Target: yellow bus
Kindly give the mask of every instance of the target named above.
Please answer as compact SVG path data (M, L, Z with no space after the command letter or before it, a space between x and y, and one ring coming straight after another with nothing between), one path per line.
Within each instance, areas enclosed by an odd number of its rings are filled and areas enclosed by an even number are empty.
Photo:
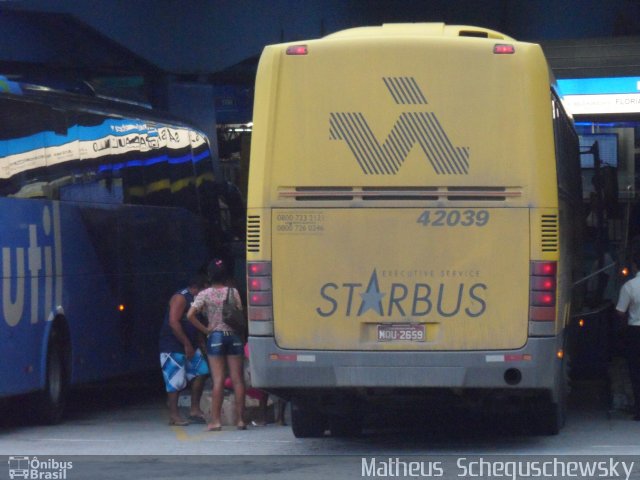
M292 400L292 429L297 437L354 434L362 428L363 411L386 400L394 402L404 394L453 392L471 399L504 398L525 408L537 427L549 434L557 433L564 421L565 397L564 330L569 319L581 193L578 138L554 88L554 80L539 45L517 41L495 31L474 27L426 23L354 28L309 41L267 46L262 53L257 75L249 179L247 241L249 339L253 385Z

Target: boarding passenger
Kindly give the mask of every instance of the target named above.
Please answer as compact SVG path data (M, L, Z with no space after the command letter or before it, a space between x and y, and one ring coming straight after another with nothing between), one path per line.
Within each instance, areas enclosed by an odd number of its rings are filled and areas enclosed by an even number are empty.
M227 286L228 279L226 266L223 260L215 259L209 264L208 273L211 286L197 295L187 314L189 321L197 328L204 333L208 333L207 346L207 353L213 384L212 395L211 420L207 427L208 431L221 431L221 411L224 395L225 365L227 363L235 397L236 426L240 430L246 430L246 425L244 421L245 389L243 373L244 342L241 335L236 332L224 322L222 314L223 303L229 298L241 310L242 305L239 293L235 288ZM197 319L197 312L204 312L208 319L208 326L204 327Z
M197 331L187 319L186 314L196 295L207 286L207 279L205 275L196 275L189 282L187 287L177 292L171 297L160 334L159 342L160 360L167 393L170 419L169 425L183 426L192 423L207 423L200 406L200 402L206 377L209 372L206 359L201 350L197 346ZM184 419L180 414L178 407L178 398L180 391L186 387L189 381L191 385L191 405L188 419Z

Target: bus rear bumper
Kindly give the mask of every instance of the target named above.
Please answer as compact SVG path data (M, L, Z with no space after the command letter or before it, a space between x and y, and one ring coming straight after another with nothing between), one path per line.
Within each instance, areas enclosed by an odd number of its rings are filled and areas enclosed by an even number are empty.
M515 350L483 352L474 351L454 352L378 351L374 352L356 351L300 351L280 349L275 343L273 337L250 337L251 367L252 386L269 390L286 390L302 388L404 388L519 389L556 391L563 362L556 356L561 345L559 338L530 338L523 348Z

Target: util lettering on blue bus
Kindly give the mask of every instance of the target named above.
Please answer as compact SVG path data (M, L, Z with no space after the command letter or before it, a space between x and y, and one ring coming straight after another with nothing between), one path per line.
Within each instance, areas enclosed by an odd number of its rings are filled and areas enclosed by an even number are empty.
M322 285L319 292L325 304L315 309L321 317L329 317L335 314L338 310L347 317L360 316L371 310L381 316L391 316L395 313L403 316L424 317L433 312L442 317L452 317L462 313L471 318L483 316L487 306L484 295L488 287L482 283L446 285L442 283L433 286L426 283L416 283L412 286L401 283L393 283L387 291L381 290L376 270L374 270L365 289L364 283L344 283L340 285L330 282Z
M43 206L41 223L28 224L23 246L14 245L2 247L2 312L4 320L10 327L14 327L22 321L25 314L25 302L30 301L30 322L34 324L47 317L54 307L62 304L62 257L60 215L59 203L54 202L51 207ZM44 311L40 311L40 298L44 299ZM41 279L44 283L44 293L40 295ZM39 238L44 240L39 243Z

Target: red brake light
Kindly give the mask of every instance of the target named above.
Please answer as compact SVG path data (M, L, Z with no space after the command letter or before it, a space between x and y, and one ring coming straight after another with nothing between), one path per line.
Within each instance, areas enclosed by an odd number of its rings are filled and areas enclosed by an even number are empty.
M272 304L272 296L270 291L268 292L254 292L249 295L249 306L268 306Z
M537 261L531 261L530 289L530 305L529 320L535 322L556 322L556 297L557 281L556 277L557 267L557 262Z
M268 261L258 261L256 262L248 262L247 267L247 284L249 292L248 299L248 318L250 322L255 327L250 327L250 333L260 335L273 334L272 327L265 326L257 327L255 322L273 322L272 293L272 264ZM252 333L253 328L259 328L256 332Z
M255 277L249 279L249 291L260 291L271 290L271 283L270 278L266 277Z
M555 292L532 292L530 302L532 306L551 306L555 305Z
M531 289L538 291L550 291L554 290L556 285L555 278L551 277L541 277L531 276Z
M513 45L507 44L497 44L495 45L494 46L493 53L496 54L514 54L515 52L515 48Z
M532 275L552 276L556 274L556 262L532 262Z
M308 49L306 45L292 45L294 46L289 46L286 51L287 56L288 55L307 55L308 51Z
M251 276L267 276L271 274L271 262L256 262L248 264L248 274Z
M553 305L555 300L555 296L551 294L548 293L540 295L540 301L545 305Z

